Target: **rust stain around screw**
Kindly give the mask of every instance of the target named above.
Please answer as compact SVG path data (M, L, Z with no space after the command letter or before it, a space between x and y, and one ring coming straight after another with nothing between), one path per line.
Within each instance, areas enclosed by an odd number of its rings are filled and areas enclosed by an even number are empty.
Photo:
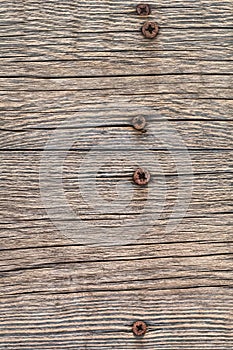
M142 116L137 116L135 117L134 117L132 121L133 127L137 130L142 130L144 129L146 125L146 121L144 117Z
M147 22L146 21L142 27L142 32L145 37L151 39L157 36L158 32L159 32L159 28L157 23L148 21Z
M133 179L136 184L140 186L143 186L148 184L150 180L150 175L149 171L146 170L142 168L138 168L135 172L133 176Z
M136 321L133 325L132 329L135 336L140 336L138 337L144 336L147 330L147 326L145 322L141 321Z
M151 11L151 9L150 5L146 4L138 4L136 8L136 13L140 16L146 16L150 15Z

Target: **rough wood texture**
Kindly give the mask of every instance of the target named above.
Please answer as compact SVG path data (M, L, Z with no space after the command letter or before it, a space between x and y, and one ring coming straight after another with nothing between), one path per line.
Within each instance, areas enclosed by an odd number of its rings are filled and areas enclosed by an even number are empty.
M232 256L233 252L232 207L232 19L233 9L232 0L215 1L211 0L159 0L152 3L152 18L160 24L160 33L154 41L145 40L139 30L145 20L135 14L136 3L131 1L1 0L0 21L0 285L0 349L48 350L53 349L93 350L98 349L229 350L233 349L233 289ZM65 221L61 213L63 208L51 208L58 211L52 223L41 197L40 187L41 161L46 143L52 138L57 127L64 132L64 145L68 144L72 136L78 136L65 157L63 172L64 193L73 211L80 214L85 225L94 224L96 231L103 227L109 227L109 236L114 228L122 224L122 231L118 244L112 244L108 237L94 244L84 243L89 234L88 228L83 233L84 241L73 240L73 227L68 225L65 233L58 229L59 223ZM104 165L96 180L100 194L108 200L116 198L116 185L122 181L128 184L127 195L134 200L131 210L120 213L110 210L103 214L92 211L82 197L77 176L85 155L97 145L102 146L107 142L113 147L105 154L113 160ZM136 188L132 183L132 174L139 161L139 154L150 167L153 179L166 194L163 212L157 217L163 200L152 193L153 205L149 210L156 218L145 218L142 222L134 221L135 238L123 225L126 220L137 220L137 214L143 210L148 197L147 189ZM170 233L165 232L166 225L171 225L171 214L176 200L180 178L188 186L192 180L192 198L186 213L176 230ZM144 320L148 325L148 331L143 339L134 338L131 328L135 320ZM142 134L132 128L131 121L135 115L144 115L147 120L147 132ZM193 166L179 171L172 152L182 159L187 149ZM167 144L161 143L170 127L182 140L166 137ZM52 155L62 153L64 147L58 146L51 150ZM93 181L92 170L87 173L86 183ZM71 118L79 122L71 126L64 123ZM98 168L98 157L92 161L93 169ZM72 222L75 227L80 225L78 218ZM151 161L151 157L158 162L160 169ZM129 236L129 244L123 240L124 235ZM130 151L134 158L127 162Z

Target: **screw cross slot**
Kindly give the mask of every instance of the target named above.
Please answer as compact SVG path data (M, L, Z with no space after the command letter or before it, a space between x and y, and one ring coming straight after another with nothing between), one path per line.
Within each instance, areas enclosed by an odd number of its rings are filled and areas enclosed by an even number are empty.
M144 336L147 330L147 326L145 322L141 321L136 321L133 325L132 329L135 336L140 336L138 337Z
M158 24L154 22L148 22L150 21L146 22L145 23L142 28L142 32L145 37L151 39L157 36L159 29Z
M137 4L136 11L139 16L146 16L150 15L151 11L151 9L149 5L147 4L139 4L138 6Z
M146 170L142 168L138 168L135 172L133 178L133 179L136 184L140 186L144 186L148 184L150 180L150 175L149 171Z

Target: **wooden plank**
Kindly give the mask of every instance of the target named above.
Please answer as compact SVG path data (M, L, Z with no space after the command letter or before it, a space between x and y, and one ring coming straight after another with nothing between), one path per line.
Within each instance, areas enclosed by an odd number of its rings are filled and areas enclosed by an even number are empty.
M23 250L22 254L27 256L27 260L34 260L35 256L35 251L39 262L42 252L48 252L47 259L50 259L50 248L59 255L63 253L63 258L66 257L66 247L70 247L71 251L77 250L78 254L81 254L80 248L87 259L94 258L100 256L104 259L108 259L110 252L115 256L120 256L119 248L97 247L92 248L91 245L82 246L70 238L73 234L67 230L66 234L62 234L48 218L32 219L29 218L21 220L15 220L11 218L2 218L1 223L1 256L3 256L5 250L12 264L20 266L14 258L15 254L17 254L17 250ZM151 235L147 234L147 237L141 237L141 243L136 246L141 247L140 254L145 254L145 250L143 250L146 245L150 245L154 247L154 251L158 250L158 245L166 245L172 248L170 252L174 254L178 246L187 243L187 249L193 242L194 246L203 244L222 243L227 243L232 241L232 213L216 211L214 215L210 213L203 216L199 212L196 217L191 216L184 218L178 229L169 235L164 235L164 227L167 223L167 220L160 220L154 225L154 229ZM122 245L121 250L123 255L128 254L128 250L127 246ZM135 249L132 243L131 247L132 255L134 255ZM72 251L72 255L77 254ZM207 234L211 231L211 235Z
M232 1L192 0L160 0L151 3L153 10L150 19L158 22L161 31L155 40L145 40L139 30L145 19L135 15L135 4L130 1L87 0L83 1L2 0L0 14L0 276L0 348L16 350L71 349L98 349L231 350L233 342L232 245L232 66ZM61 195L56 182L57 167L43 180L42 158L46 153L46 143L51 142L57 127L63 136L62 144L54 142L45 165L53 164L55 155L62 155L64 162L62 178L65 197L76 216L68 220L63 204L60 208L52 200L54 195ZM147 188L137 188L132 181L133 170L144 162L150 169L153 178ZM102 199L109 201L106 212L96 212L88 202L93 180ZM179 210L170 218L181 189L185 200L193 193L183 219ZM143 339L132 335L132 323L139 319L148 323L148 331ZM143 114L147 120L146 134L132 129L132 117ZM91 168L82 169L86 157L96 148L103 153L102 159L92 156ZM123 208L128 197L131 201L130 210L115 211L111 200L117 200ZM108 232L93 243L88 240L94 230L98 232L103 226ZM114 227L122 227L116 243L111 240L114 235ZM47 188L49 201L43 202L41 185ZM75 140L67 154L61 150L73 139ZM80 181L90 185L90 192L83 192ZM169 234L165 229L176 225L177 219L179 224ZM148 197L151 188L155 189L156 184L161 193L155 191ZM82 239L75 236L78 228L82 234ZM129 228L125 224L128 219L133 223ZM109 150L104 150L105 144L110 144ZM146 206L150 197L153 205Z
M155 247L146 248L146 256L132 258L129 253L125 259L113 260L105 260L99 259L92 261L87 261L73 258L67 261L56 259L54 263L49 261L45 258L42 264L37 264L34 260L32 265L24 266L23 261L19 268L10 268L6 265L3 266L1 274L5 280L4 293L8 296L24 294L28 294L32 292L37 293L44 291L52 293L57 290L61 293L72 293L107 291L116 291L133 290L142 288L146 290L176 289L178 283L179 289L187 288L210 287L225 287L232 288L232 272L229 268L228 260L232 258L231 250L233 245L226 244L219 247L215 244L212 248L213 253L211 253L211 245L205 245L205 253L194 253L186 247L190 256L186 256L186 251L181 252L178 250L175 256L165 251L164 252L161 246L159 252L154 253ZM17 283L17 290L15 286Z
M82 78L53 78L49 79L43 78L39 79L31 78L16 78L12 79L4 78L0 78L0 84L1 92L8 92L10 97L12 92L36 92L71 91L77 91L88 92L90 95L90 91L98 96L99 91L110 90L110 94L118 93L135 95L136 93L145 94L168 94L168 93L176 95L182 94L183 95L191 93L199 94L198 97L211 97L211 90L219 90L220 93L224 94L224 99L231 99L231 95L228 97L227 93L232 91L231 77L217 74L215 75L205 75L204 77L199 74L194 74L192 75L186 74L180 75L171 75L165 80L164 75L154 75L141 77L135 76L95 78L90 79ZM29 96L26 93L25 99L36 99L35 95ZM199 90L197 90L202 87L201 94ZM132 86L134 87L134 91L132 90Z
M98 54L87 52L89 59L85 58L82 53L75 58L62 60L51 57L33 62L26 60L22 57L22 62L18 62L2 59L1 62L1 77L10 77L14 78L21 77L57 78L64 77L88 77L97 76L101 77L110 76L123 76L139 75L137 76L152 75L197 74L204 75L207 71L210 74L225 74L230 75L232 72L232 64L228 58L225 60L215 58L214 54L218 54L218 50L214 51L212 56L212 52L216 46L215 44L211 50L205 53L203 58L197 59L200 55L199 50L195 55L190 54L186 48L183 53L172 54L171 58L171 51L167 52L166 57L160 55L149 53L149 58L144 57L147 53L143 52L144 58L140 59L140 55L136 51L127 58L124 53L111 55L109 52L107 60L105 53ZM226 56L221 47L221 52L220 56ZM64 59L64 54L61 55Z
M86 292L76 293L80 284L77 279L75 293L57 293L55 288L51 294L46 289L40 293L34 293L32 288L31 293L14 295L3 298L4 304L1 304L1 319L8 309L8 315L4 319L5 333L9 339L8 347L29 349L33 348L70 349L110 349L138 349L142 348L153 349L157 347L161 349L188 349L191 345L193 349L198 350L202 347L209 349L225 349L231 344L232 310L232 291L226 288L210 287L190 289L159 290L155 291L138 289L119 292L110 290L106 293L102 291L91 293ZM138 340L131 336L131 325L135 320L142 317L148 322L149 330L146 339ZM61 279L60 284L66 283L67 288L71 282L70 276L68 280ZM17 306L12 308L13 301L17 299ZM5 345L4 337L0 339L1 343ZM27 332L24 331L26 322ZM17 332L13 329L17 326Z
M204 52L202 57L198 60L199 53L191 52L188 49L183 52L175 52L172 58L169 50L163 55L155 53L154 58L150 52L151 58L145 58L147 54L143 52L144 58L139 59L141 55L136 51L128 56L121 54L115 54L112 58L110 53L107 60L105 53L97 54L99 53L88 52L89 59L87 59L81 54L73 59L53 59L52 57L45 60L41 59L34 61L24 59L22 63L20 60L9 60L2 59L2 68L1 77L10 77L14 78L21 77L55 78L68 77L85 77L89 78L93 77L138 76L153 75L196 74L204 75L213 74L225 74L229 75L229 80L232 73L232 64L229 57L223 61L221 52L221 58L212 55L212 50ZM138 62L135 65L135 58L138 58ZM161 63L161 58L164 62L164 67ZM225 55L231 55L231 51ZM215 51L216 55L218 55L218 51Z
M231 0L209 5L208 1L190 2L180 2L173 5L168 1L156 3L152 17L158 21L161 27L160 35L155 42L147 41L143 39L140 33L140 27L144 20L137 17L134 12L135 5L130 2L86 2L82 4L78 2L70 3L49 1L45 3L36 1L18 2L12 1L3 2L2 17L7 19L7 25L1 27L2 34L1 49L2 61L2 75L22 75L51 76L73 75L90 76L107 74L105 75L155 74L155 65L157 73L208 72L228 73L232 71L232 64L228 61L232 58L231 43L232 6ZM12 33L5 32L12 27ZM9 57L13 57L13 62L9 62ZM15 18L17 12L18 23ZM94 22L95 29L91 29ZM47 60L56 61L51 63Z
M187 215L193 217L208 215L215 213L228 213L231 209L231 202L232 198L230 189L232 176L232 151L211 152L205 151L190 153L193 166L193 173L177 174L175 161L169 152L156 152L154 154L154 160L151 164L150 172L154 177L155 183L166 176L167 192L166 204L162 218L167 219L170 214L179 190L179 176L186 176L193 180L193 192ZM0 204L3 222L32 219L44 219L46 213L41 206L39 180L41 153L15 152L3 152L1 156L1 173L4 175L0 191L2 200ZM127 181L128 185L127 189L129 199L134 197L135 186L130 182L137 162L138 152L135 152L135 165L129 158L129 152L104 152L102 164L99 164L99 160L92 160L92 167L87 175L90 182L94 181L95 171L101 165L106 167L105 158L109 161L111 155L111 169L104 168L104 182L101 177L97 179L99 192L104 196L114 198L115 187L119 181ZM87 220L90 216L96 225L109 224L115 226L119 221L119 212L107 215L95 214L88 207L79 190L79 179L77 175L86 152L74 152L69 154L64 164L63 185L70 204L82 215L82 219ZM155 214L161 210L160 206L162 202L160 197L159 202L154 201L154 207L150 209ZM132 199L135 205L139 204L144 196L147 201L146 195L142 193L142 198ZM48 188L53 188L54 184L47 179ZM134 212L129 211L128 217L134 217ZM55 215L54 219L60 218L59 210ZM147 155L145 150L142 157L146 159ZM158 173L157 164L160 164L161 169ZM151 162L151 153L147 159ZM165 187L161 181L160 188ZM155 197L159 194L155 192ZM155 223L159 222L155 219Z
M1 2L1 24L9 28L9 24L17 23L18 25L24 21L24 29L31 32L47 30L57 32L62 28L63 34L80 31L90 32L94 22L95 31L103 31L107 29L110 31L132 30L136 28L139 20L143 23L143 19L139 19L135 11L135 4L130 1L85 1L81 3L75 0L71 4L63 0L58 3L56 0L50 0L45 3L41 0L33 1L21 1L9 0ZM232 23L232 4L230 0L225 0L217 3L201 0L193 2L188 0L182 1L178 0L174 3L160 0L152 4L152 12L151 17L155 18L162 27L173 27L177 28L196 27L229 27Z
M38 30L52 30L55 32L59 30L57 24L67 32L75 31L83 31L88 32L92 31L93 22L95 23L94 27L97 32L106 30L111 31L131 31L137 28L139 20L135 10L135 4L130 1L85 1L81 3L76 0L71 3L64 1L58 3L54 0L45 2L41 1L37 1L37 6L35 6L35 1L28 1L24 3L25 16L28 21L27 28L34 32L33 24L38 24ZM162 27L174 27L183 28L191 26L196 27L200 26L207 27L226 27L231 26L232 14L232 3L228 0L220 3L212 3L210 8L208 1L198 1L194 2L186 1L176 1L174 4L169 1L158 1L152 4L152 12L151 17L155 18Z
M120 152L127 148L132 150L137 144L142 148L151 149L163 149L166 147L174 149L179 149L183 147L179 139L169 139L169 135L174 133L179 134L183 141L189 149L231 149L233 136L231 130L232 126L232 122L228 121L215 121L211 122L203 121L184 121L170 122L168 127L167 122L160 121L156 122L152 125L148 124L147 133L141 135L128 125L132 122L131 119L125 119L119 125L119 120L109 117L111 126L107 126L106 122L106 116L101 124L101 120L93 121L93 125L90 124L82 128L82 118L75 118L73 123L71 117L71 124L77 124L76 129L66 130L56 132L60 135L59 140L53 146L54 149L64 149L71 138L74 139L76 134L76 142L70 145L72 149L89 150L98 144L103 149L107 143L110 147ZM35 149L42 150L45 146L47 141L53 138L53 131L42 128L44 130L29 130L20 132L5 131L1 131L0 148L8 150L31 150ZM98 129L95 129L94 123L99 125ZM166 146L162 142L166 138ZM121 139L122 145L118 144Z
M12 135L13 131L20 131L31 129L37 130L48 129L54 129L62 125L65 121L77 116L78 118L98 120L103 120L103 116L111 115L111 119L118 120L120 124L124 122L130 123L135 115L147 115L147 114L160 116L163 120L172 121L211 121L232 120L232 114L233 104L232 100L218 99L209 99L189 98L185 99L172 97L172 99L167 98L162 95L150 97L147 94L143 99L135 94L133 98L125 96L118 96L116 103L116 99L106 95L103 99L88 103L89 101L78 100L78 93L76 98L73 102L73 107L68 110L68 106L56 108L56 104L45 110L44 105L42 110L24 112L23 107L23 101L16 100L18 108L14 109L14 105L9 98L7 103L5 103L0 112L1 120L1 131L12 131L9 135ZM12 107L7 108L10 101ZM22 110L19 111L20 105Z

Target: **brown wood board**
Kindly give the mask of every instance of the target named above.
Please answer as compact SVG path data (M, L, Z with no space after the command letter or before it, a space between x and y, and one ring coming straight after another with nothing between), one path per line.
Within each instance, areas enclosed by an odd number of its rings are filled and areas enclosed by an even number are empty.
M152 11L149 19L159 23L159 34L153 41L143 38L140 28L147 19L136 15L136 3L129 1L1 0L0 5L0 293L0 349L48 350L52 349L183 350L231 350L233 346L233 286L232 259L233 255L232 214L232 55L233 5L231 0L215 1L211 0L183 1L160 0L151 3ZM76 217L70 219L63 215L63 207L56 207L52 199L48 209L42 199L41 183L56 195L56 182L52 182L54 174L41 181L43 157L47 154L49 160L61 156L64 160L62 177L65 197ZM109 203L109 210L102 213L96 212L82 196L80 182L91 184L94 178L102 199ZM143 162L149 165L152 179L147 188L139 188L132 181L133 171ZM171 217L180 189L180 184L193 193L184 215L178 211ZM132 199L130 210L121 211L113 210L111 200L117 200L117 190L120 183L127 184L127 191L119 199L119 206L124 207L127 196ZM148 328L144 337L136 338L132 331L132 324L139 319L147 323ZM102 155L103 164L98 173L99 158L92 156L91 169L83 167L83 159L96 148ZM146 118L146 133L133 129L132 118L140 115ZM159 197L157 192L151 191L152 206L145 208L150 189L157 186L166 196ZM92 242L87 239L93 236L93 226L97 233L103 228L109 233ZM110 241L116 229L120 230L116 243ZM62 143L50 143L58 134L62 139ZM172 232L165 231L178 220L179 223ZM74 237L79 230L83 238ZM60 231L61 223L67 230ZM55 214L51 219L49 209Z

